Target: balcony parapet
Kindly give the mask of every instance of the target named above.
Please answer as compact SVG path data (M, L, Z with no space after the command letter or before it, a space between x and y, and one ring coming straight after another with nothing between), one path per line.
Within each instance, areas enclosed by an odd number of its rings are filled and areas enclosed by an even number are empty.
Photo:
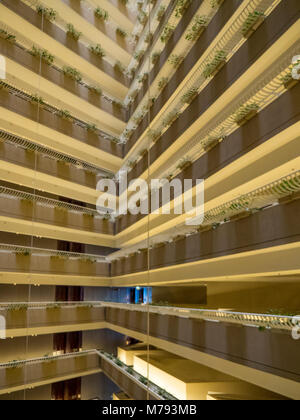
M24 360L16 360L6 363L0 364L0 395L21 390L53 383L69 379L93 374L101 372L100 364L98 355L92 350L76 353L72 353L56 356L46 356L39 358Z

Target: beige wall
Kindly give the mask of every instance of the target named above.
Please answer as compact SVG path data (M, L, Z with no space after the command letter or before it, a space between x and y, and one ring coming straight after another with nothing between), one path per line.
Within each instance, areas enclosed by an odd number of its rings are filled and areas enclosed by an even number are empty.
M34 337L21 337L12 339L8 338L5 340L0 340L0 363L8 362L14 360L21 360L39 357L49 354L53 352L53 335L41 335Z
M109 353L117 354L117 347L125 345L126 337L123 335L107 329L102 330L84 331L83 334L83 349L93 349L98 348L103 350Z
M0 400L51 400L51 384L47 385L28 390L15 392L8 394L0 395Z
M42 286L38 287L33 285L32 286L24 285L10 285L0 284L0 302L27 302L32 301L39 302L43 302L47 301L50 302L55 300L55 286Z
M227 283L208 283L208 297L207 308L230 308L238 311L263 312L269 309L284 309L294 311L300 311L300 284L296 282L291 283L291 282L284 281L283 283L276 283L268 284L261 282L252 282L242 284L226 282Z

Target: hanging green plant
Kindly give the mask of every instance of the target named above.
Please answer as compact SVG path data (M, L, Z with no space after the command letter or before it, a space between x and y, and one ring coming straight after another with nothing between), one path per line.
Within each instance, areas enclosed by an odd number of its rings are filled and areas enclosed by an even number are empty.
M12 34L11 34L6 31L2 29L0 29L0 38L2 38L12 43L15 43L16 41L16 36Z
M45 49L41 49L34 46L33 46L31 50L29 51L32 56L40 58L47 64L50 65L54 62L54 56L51 54Z
M182 170L183 170L189 167L190 165L191 167L192 162L190 158L186 157L184 158L182 158L179 162L177 166L177 169Z
M82 33L76 30L73 24L70 23L66 25L67 31L67 35L72 38L76 41L78 41L82 35Z
M82 76L80 72L76 69L69 66L64 66L62 70L63 70L64 75L78 82L80 82L82 80Z
M90 44L89 49L94 55L98 55L97 56L102 58L106 55L104 50L101 46L100 44L96 44L95 46L91 45Z
M118 73L122 73L123 74L126 70L123 64L119 61L118 61L114 64L114 68Z
M242 33L245 38L249 38L258 28L264 21L265 17L264 13L261 12L257 10L253 11L255 12L249 13L249 14L242 27Z
M176 68L178 68L183 61L184 59L184 57L179 55L173 54L172 54L168 60L168 62Z
M182 17L190 5L191 5L192 1L193 0L177 0L177 2L175 10L175 16L178 18Z
M99 19L105 21L107 21L109 17L109 15L107 11L99 7L97 7L94 11L94 15Z
M48 20L50 21L54 21L55 20L57 16L57 12L52 8L48 8L41 5L38 5L36 8L37 13L43 16Z
M208 17L206 16L196 16L194 20L193 24L186 36L186 40L192 41L196 41L200 36L206 28L208 23Z
M126 31L119 27L117 27L116 30L116 34L121 37L124 38L126 38L128 35Z
M259 110L259 106L257 103L254 103L241 107L235 115L234 117L234 121L240 126L244 125L244 124L255 116Z
M161 39L160 37L162 43L167 43L168 41L171 37L174 31L175 27L169 24L165 26L161 35Z
M220 50L216 52L216 53L213 60L205 66L205 68L203 72L203 76L206 78L212 77L213 76L224 66L226 62L227 54L224 50Z
M30 96L30 102L35 105L44 105L45 103L42 97L39 96L35 94L35 95Z
M123 104L122 102L115 99L113 99L112 102L113 107L119 110L121 110L123 108Z
M162 77L158 83L158 88L161 92L163 90L166 85L167 85L169 80L168 79L167 77L163 77L163 79Z
M192 101L197 97L198 93L198 91L196 87L192 87L180 98L182 99L180 99L182 103L191 104Z
M178 118L180 114L177 110L172 110L163 121L162 123L165 128L166 128L172 125Z
M214 8L218 7L219 6L223 3L224 0L210 0L211 7Z
M88 86L89 91L90 91L97 94L101 96L102 94L102 89L100 87L94 86Z
M97 126L94 124L87 123L85 126L85 127L88 132L92 132L94 133L98 131Z
M57 111L57 115L63 119L69 121L73 119L72 116L68 110L62 110L64 109Z

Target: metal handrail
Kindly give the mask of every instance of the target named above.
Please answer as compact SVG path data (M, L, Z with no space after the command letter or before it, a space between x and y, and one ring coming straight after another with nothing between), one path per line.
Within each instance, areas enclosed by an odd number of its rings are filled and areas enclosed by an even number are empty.
M17 198L17 199L26 200L34 202L47 206L54 207L58 207L70 211L78 213L88 214L97 217L102 218L96 210L90 208L68 203L54 199L50 199L50 198L30 193L23 191L13 189L2 186L0 186L0 195Z
M238 324L246 326L260 327L272 329L291 330L300 323L300 314L294 316L257 313L239 312L223 310L178 307L168 306L132 304L104 301L81 301L77 302L18 302L0 303L0 310L9 310L15 307L30 309L47 309L47 307L67 308L80 307L92 307L115 308L140 312L148 312L163 315L169 315L184 318L203 319L201 320L224 322Z
M147 312L164 315L171 315L186 318L193 318L211 321L225 322L261 328L277 329L290 331L299 323L300 326L300 317L294 316L260 314L236 312L220 310L214 310L190 308L174 307L125 304L109 302L101 302L107 307L123 309L132 311Z
M64 251L41 248L17 245L7 244L0 243L0 252L18 253L16 254L28 253L31 255L55 257L67 258L82 259L89 259L94 260L97 262L107 262L107 258L105 256L85 253L81 253Z
M3 369L8 368L14 366L25 366L29 364L36 364L50 360L58 360L65 359L82 356L89 354L96 354L96 351L92 349L93 350L84 350L79 352L67 353L60 355L47 356L22 360L16 360L5 363L0 363L0 369Z
M23 148L26 150L40 153L54 159L58 161L62 161L68 164L74 165L76 167L88 171L94 172L99 175L109 173L105 171L99 167L99 168L91 164L76 158L76 159L71 156L66 155L53 149L49 149L48 147L42 146L30 140L12 134L0 129L0 140Z

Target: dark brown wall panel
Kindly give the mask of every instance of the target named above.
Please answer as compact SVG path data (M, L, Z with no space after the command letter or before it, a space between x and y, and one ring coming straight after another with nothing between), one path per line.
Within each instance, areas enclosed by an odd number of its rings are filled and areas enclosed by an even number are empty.
M100 136L96 133L89 132L84 128L78 125L74 125L72 121L68 121L42 107L39 107L20 97L12 94L8 91L4 89L0 89L0 105L11 111L21 115L26 118L30 119L68 136L109 153L122 158L122 146L114 143Z
M150 268L153 269L207 259L275 246L295 242L300 240L300 220L298 216L300 213L300 200L285 204L272 207L264 211L258 212L246 218L230 222L222 225L217 229L204 232L193 235L181 240L150 250ZM141 253L125 259L113 262L111 266L111 275L115 276L144 271L148 270L147 263L147 251Z
M299 382L300 378L300 362L299 345L297 341L293 339L290 333L277 333L273 331L260 331L256 328L223 323L219 323L150 313L150 328L149 335L161 339L184 346L227 360ZM128 311L122 309L106 308L106 322L131 330L134 337L134 331L145 334L147 333L147 313Z
M111 114L123 121L127 119L125 110L120 110L115 107L104 97L92 92L83 84L73 80L63 74L58 68L48 65L39 59L35 57L18 45L10 43L10 42L0 38L0 53L15 62L35 73L40 75L51 82L72 93L78 97L84 100L106 112Z

